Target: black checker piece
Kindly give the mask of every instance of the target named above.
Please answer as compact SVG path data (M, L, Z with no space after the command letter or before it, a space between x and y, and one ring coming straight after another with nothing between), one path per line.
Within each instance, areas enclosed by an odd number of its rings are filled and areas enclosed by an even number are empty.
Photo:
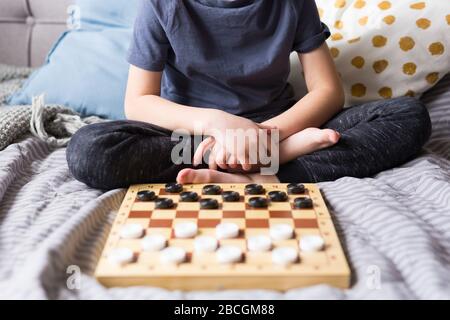
M224 191L222 194L223 201L226 202L236 202L240 201L240 195L238 192L234 191Z
M200 208L206 210L217 209L219 208L219 204L217 200L215 199L206 198L200 200Z
M205 195L220 195L222 191L221 187L218 185L205 185L202 190L202 193Z
M258 184L249 184L245 186L245 193L249 195L261 195L265 193L264 187L262 185Z
M282 191L272 191L267 194L272 202L283 202L287 201L288 197L286 193Z
M304 194L306 189L304 185L300 183L290 183L287 187L288 193L291 194Z
M154 201L157 197L156 193L154 191L146 190L142 190L137 193L137 199L141 201L146 202Z
M169 209L173 207L174 205L174 203L172 199L168 198L158 198L155 202L155 208L158 209Z
M254 208L264 208L268 207L268 202L266 198L262 197L253 197L249 199L248 202L249 205Z
M185 202L196 202L199 198L197 192L187 191L185 192L180 193L180 201Z
M169 183L165 185L165 191L169 193L179 193L183 190L183 186L182 184L174 183Z
M295 208L304 209L309 209L313 208L313 202L311 198L308 198L301 197L294 199L294 206Z

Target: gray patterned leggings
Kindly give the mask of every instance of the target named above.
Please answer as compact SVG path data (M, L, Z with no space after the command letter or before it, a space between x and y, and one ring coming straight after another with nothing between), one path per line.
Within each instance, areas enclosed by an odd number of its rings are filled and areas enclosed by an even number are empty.
M431 133L431 124L428 112L420 101L412 98L398 98L368 103L344 110L323 126L340 132L342 137L339 143L329 148L300 157L293 161L281 166L277 175L281 182L318 182L335 180L343 176L367 177L402 164L419 153ZM171 150L178 143L171 140L171 131L147 123L132 121L115 121L89 125L79 130L73 137L67 149L67 159L70 170L75 178L94 188L107 189L126 187L132 184L166 182L174 181L178 172L190 165L175 165L171 160Z

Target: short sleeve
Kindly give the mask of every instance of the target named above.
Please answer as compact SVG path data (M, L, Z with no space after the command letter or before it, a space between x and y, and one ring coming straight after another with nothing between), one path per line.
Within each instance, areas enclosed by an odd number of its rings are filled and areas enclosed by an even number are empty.
M309 52L319 47L327 40L330 35L330 31L326 25L320 21L318 10L314 0L302 0L304 1L294 0L297 5L298 3L298 21L296 34L294 43L293 50L303 54Z
M168 52L170 45L162 24L163 17L158 13L150 0L140 0L138 14L134 26L133 36L128 53L128 63L145 70L158 72L163 70L166 63Z

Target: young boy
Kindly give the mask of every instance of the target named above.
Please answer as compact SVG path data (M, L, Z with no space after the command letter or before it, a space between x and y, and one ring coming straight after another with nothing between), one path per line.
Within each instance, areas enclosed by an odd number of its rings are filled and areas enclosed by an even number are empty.
M141 0L128 60L131 64L125 103L127 121L115 121L84 127L73 137L67 151L69 168L76 178L93 187L104 189L123 187L137 183L178 181L182 183L233 182L315 182L333 180L344 176L365 177L401 164L417 154L430 135L431 127L428 112L418 100L406 97L369 103L342 110L344 96L340 81L325 41L330 35L327 27L320 21L314 0ZM250 161L249 149L258 145L258 134L264 130L279 132L280 159L281 167L276 175L262 175L255 170L259 167ZM206 150L211 149L208 165L174 164L171 154L177 142L171 140L171 132L183 129L194 135L199 128L202 134L209 137L197 147L191 146L194 164L199 164ZM297 52L303 68L309 93L299 101L295 101L292 88L287 82L290 69L289 57L292 51ZM243 129L254 135L239 149L236 142L226 138L225 131Z

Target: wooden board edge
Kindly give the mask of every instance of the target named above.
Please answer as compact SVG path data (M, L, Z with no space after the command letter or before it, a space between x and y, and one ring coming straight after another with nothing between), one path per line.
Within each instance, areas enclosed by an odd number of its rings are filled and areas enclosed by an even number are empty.
M209 278L195 277L165 277L151 278L129 277L97 277L97 280L106 287L117 287L144 286L158 287L169 290L181 290L185 291L200 290L246 290L259 289L285 291L300 288L317 285L329 285L336 288L347 289L350 287L350 274L343 274L341 275L305 277L267 277L263 279L257 277L217 277L213 279Z

